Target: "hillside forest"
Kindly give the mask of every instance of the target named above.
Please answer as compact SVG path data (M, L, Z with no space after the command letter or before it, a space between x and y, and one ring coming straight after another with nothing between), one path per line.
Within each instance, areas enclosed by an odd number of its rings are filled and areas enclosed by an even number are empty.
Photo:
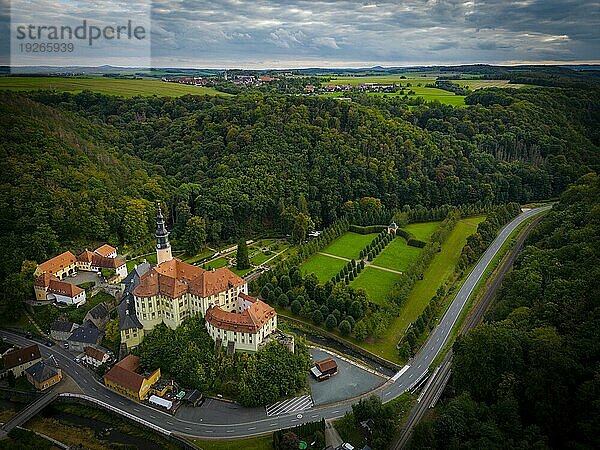
M33 265L67 249L80 250L99 242L109 242L127 253L153 240L155 201L164 203L175 248L181 247L187 227L198 223L207 242L222 243L268 231L292 235L299 242L310 228L323 229L344 215L344 203L366 197L377 198L388 211L409 207L435 208L445 205L487 205L529 202L558 196L571 182L600 167L599 92L596 88L537 88L525 89L485 89L469 95L466 109L430 103L410 108L395 99L371 98L348 103L329 98L252 94L233 97L186 96L178 98L147 97L126 99L87 92L76 94L48 92L0 93L0 126L4 132L0 145L0 198L3 257L0 263L3 306L7 314L17 313L20 302L29 297Z

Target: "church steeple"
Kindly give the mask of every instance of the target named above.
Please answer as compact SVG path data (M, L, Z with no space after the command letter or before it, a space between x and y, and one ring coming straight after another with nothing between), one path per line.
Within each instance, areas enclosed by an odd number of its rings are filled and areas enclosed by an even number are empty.
M166 228L164 217L161 210L160 203L157 203L157 214L156 218L157 224L156 234L155 232L156 239L157 263L160 264L163 262L168 261L172 259L171 247L168 239L169 233Z

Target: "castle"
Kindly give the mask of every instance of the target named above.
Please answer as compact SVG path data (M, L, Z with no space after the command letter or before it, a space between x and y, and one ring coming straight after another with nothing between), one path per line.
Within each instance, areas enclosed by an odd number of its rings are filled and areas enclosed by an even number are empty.
M145 263L138 265L123 282L124 292L119 308L121 340L129 349L139 345L146 333L162 322L174 330L188 317L199 315L205 317L207 331L212 338L230 351L257 351L267 338L277 327L277 315L274 309L259 299L249 296L247 282L227 268L222 268L208 271L173 258L164 219L159 204L157 216L156 242L157 262L155 266Z

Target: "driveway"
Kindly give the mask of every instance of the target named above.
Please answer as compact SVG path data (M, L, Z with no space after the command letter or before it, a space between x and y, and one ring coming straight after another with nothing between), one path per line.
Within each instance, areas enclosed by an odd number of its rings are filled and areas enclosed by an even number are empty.
M318 361L330 357L334 359L338 366L338 373L329 379L324 381L319 382L309 375L309 380L313 401L315 405L320 405L330 403L355 397L370 391L383 384L386 379L367 370L363 367L353 362L349 362L346 358L342 359L337 354L331 354L319 348L310 348L310 353L313 361Z

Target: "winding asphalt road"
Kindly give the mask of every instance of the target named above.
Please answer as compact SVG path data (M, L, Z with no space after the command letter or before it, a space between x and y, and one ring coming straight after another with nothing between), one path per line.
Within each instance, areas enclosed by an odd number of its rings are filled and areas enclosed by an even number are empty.
M358 399L356 398L312 408L299 415L295 413L271 417L267 417L263 410L255 409L243 413L233 408L229 410L222 405L214 408L206 404L200 408L197 421L184 420L153 408L127 399L106 388L95 376L92 372L74 361L73 355L59 346L47 347L40 345L44 357L54 355L63 370L73 378L87 396L108 404L119 410L133 415L163 429L165 433L207 438L236 438L267 433L279 429L292 427L304 422L336 418L345 414ZM525 220L552 206L545 206L525 211L505 226L481 258L462 286L452 303L418 354L385 384L365 395L378 395L385 403L417 385L426 375L430 365L447 342L452 329L469 297L491 261L512 232ZM0 335L7 341L20 346L28 345L36 342L14 333L0 330Z

